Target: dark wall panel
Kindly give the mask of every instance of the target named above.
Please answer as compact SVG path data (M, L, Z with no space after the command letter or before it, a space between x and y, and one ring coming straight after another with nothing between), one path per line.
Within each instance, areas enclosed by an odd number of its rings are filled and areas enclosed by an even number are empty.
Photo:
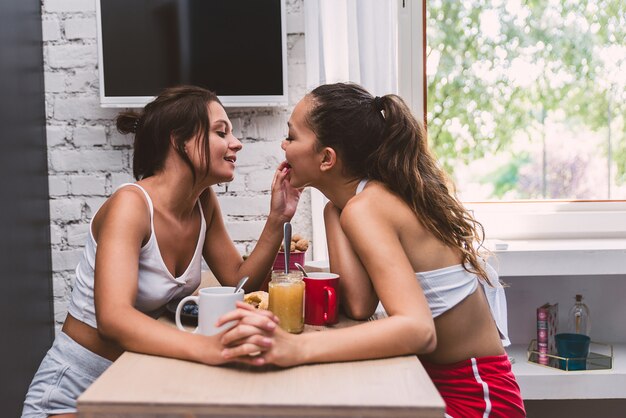
M0 403L3 417L20 416L23 400L29 383L54 336L51 282L47 154L46 146L42 40L40 0L1 0L0 6L0 340Z

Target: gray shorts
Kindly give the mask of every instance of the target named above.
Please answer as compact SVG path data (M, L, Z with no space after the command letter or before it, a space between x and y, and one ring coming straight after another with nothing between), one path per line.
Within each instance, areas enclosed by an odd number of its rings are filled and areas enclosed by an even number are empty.
M40 418L55 414L76 413L76 399L113 363L73 341L67 334L60 332L57 336L52 346L44 358L30 385L23 407L22 418Z

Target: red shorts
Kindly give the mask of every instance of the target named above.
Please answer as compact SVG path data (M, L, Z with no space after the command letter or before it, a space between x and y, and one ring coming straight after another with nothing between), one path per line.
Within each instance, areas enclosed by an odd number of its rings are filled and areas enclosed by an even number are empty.
M457 418L479 418L496 417L509 418L526 417L525 411L519 387L511 370L511 365L506 355L473 358L453 364L443 365L422 362L427 372L446 403L446 416Z

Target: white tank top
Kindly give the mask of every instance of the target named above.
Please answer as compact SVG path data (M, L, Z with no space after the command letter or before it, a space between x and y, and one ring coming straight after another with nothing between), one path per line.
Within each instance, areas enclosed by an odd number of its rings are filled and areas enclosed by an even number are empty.
M127 186L137 187L144 193L150 210L151 235L147 243L141 248L139 256L138 289L134 307L144 313L156 318L163 312L165 306L169 301L189 295L199 286L201 279L202 251L206 232L206 224L200 202L197 202L201 217L201 228L193 257L189 265L182 275L175 278L168 270L162 258L154 230L154 212L152 200L146 191L139 185L135 183L122 184L118 189ZM73 317L97 329L94 301L94 272L97 244L92 233L93 217L89 225L89 232L85 248L76 270L76 278L68 311Z
M451 266L435 270L415 273L431 310L433 318L438 317L458 304L475 291L480 283L486 296L492 314L504 346L511 345L508 336L507 313L507 304L504 289L499 280L497 272L488 264L483 263L492 287L490 286L473 273L466 271L461 264ZM361 193L368 181L362 180L357 187L356 194Z

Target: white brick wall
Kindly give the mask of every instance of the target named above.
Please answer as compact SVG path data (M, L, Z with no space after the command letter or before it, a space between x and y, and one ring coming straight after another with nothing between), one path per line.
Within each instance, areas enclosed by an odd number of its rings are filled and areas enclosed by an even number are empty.
M47 144L49 148L56 147L56 146L65 144L67 141L67 127L62 125L52 125L48 124L47 129Z
M43 41L55 41L61 39L61 33L59 21L55 16L54 18L46 19L42 20L42 33Z
M70 13L91 12L93 15L95 12L95 1L75 0L43 0L43 9L45 12L45 14L52 13L50 14L56 13L63 14Z
M46 63L52 68L66 69L89 66L97 64L97 48L96 44L92 42L91 44L82 44L74 43L50 45L44 48L44 54L46 59Z
M105 126L100 125L92 126L83 126L76 126L73 131L73 144L79 148L86 147L101 146L106 145L106 130Z
M85 18L82 17L78 18L69 18L64 21L65 27L65 35L66 39L70 40L74 40L96 38L97 29L94 17Z
M93 195L104 196L106 191L106 176L98 177L87 175L75 175L70 178L71 187L70 188L72 195L87 195L85 196Z
M102 203L121 183L132 182L132 138L118 133L114 126L115 109L100 108L99 103L95 2L82 0L43 0L42 25L43 32L49 174L51 233L55 319L58 327L65 318L76 265L83 249L88 232L90 218ZM284 157L279 143L286 133L286 123L293 106L305 93L303 0L287 0L289 108L227 109L236 135L241 139L244 147L238 158L238 168L234 182L215 186L222 208L229 233L239 251L243 254L251 251L263 227L269 208L270 185L276 166ZM301 200L299 212L293 220L294 231L311 237L310 196L306 191Z
M83 172L108 171L122 171L127 162L124 159L124 153L119 150L93 149L50 149L49 156L50 169L55 172L72 172L76 171Z

